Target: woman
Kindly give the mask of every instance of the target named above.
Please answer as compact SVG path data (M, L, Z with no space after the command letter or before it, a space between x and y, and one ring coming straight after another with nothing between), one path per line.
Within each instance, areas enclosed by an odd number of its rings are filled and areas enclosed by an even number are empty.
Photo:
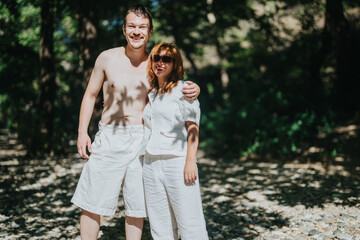
M182 96L181 89L186 83L180 80L185 76L181 54L174 44L160 43L153 48L149 56L149 61L147 67L147 73L150 79L150 90L148 96L148 101L143 114L145 129L145 135L146 151L143 170L143 174L146 203L153 239L178 239L177 232L178 226L182 240L197 240L208 239L201 201L196 160L196 155L198 144L200 110L198 101L189 102Z

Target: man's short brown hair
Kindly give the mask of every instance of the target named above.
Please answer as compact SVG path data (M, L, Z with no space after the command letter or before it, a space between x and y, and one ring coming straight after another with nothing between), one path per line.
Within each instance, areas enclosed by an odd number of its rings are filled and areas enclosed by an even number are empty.
M138 16L141 16L148 19L149 21L150 27L149 25L149 29L151 32L153 28L152 17L152 16L150 12L146 7L139 5L140 6L130 7L126 13L125 17L124 18L124 26L126 29L126 19L128 14L133 13Z

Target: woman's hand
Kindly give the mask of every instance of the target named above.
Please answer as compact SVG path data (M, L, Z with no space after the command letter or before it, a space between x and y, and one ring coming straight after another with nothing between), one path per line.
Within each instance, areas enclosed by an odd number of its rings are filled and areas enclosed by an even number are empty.
M186 161L185 165L184 172L185 183L188 184L193 184L197 179L197 166L195 161Z

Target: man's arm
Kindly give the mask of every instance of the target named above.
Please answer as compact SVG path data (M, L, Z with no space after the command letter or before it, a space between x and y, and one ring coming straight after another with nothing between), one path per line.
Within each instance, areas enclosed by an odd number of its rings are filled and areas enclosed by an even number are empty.
M93 111L96 99L99 92L103 84L105 78L104 69L103 64L104 66L104 58L101 54L97 59L89 81L89 82L82 100L79 119L78 135L77 146L78 152L82 158L88 159L89 157L86 151L86 146L91 154L92 149L91 148L91 140L88 134L88 127Z
M200 93L200 87L195 83L191 81L187 81L185 82L189 85L185 85L182 90L183 96L184 94L185 99L189 100L193 100L197 99Z

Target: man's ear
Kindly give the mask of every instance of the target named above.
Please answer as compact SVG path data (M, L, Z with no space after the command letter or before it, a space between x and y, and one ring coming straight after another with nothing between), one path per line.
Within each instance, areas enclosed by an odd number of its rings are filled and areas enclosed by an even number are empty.
M153 30L152 28L149 32L149 38L152 36Z
M125 24L124 26L123 24L122 29L124 36L126 36L125 31Z

